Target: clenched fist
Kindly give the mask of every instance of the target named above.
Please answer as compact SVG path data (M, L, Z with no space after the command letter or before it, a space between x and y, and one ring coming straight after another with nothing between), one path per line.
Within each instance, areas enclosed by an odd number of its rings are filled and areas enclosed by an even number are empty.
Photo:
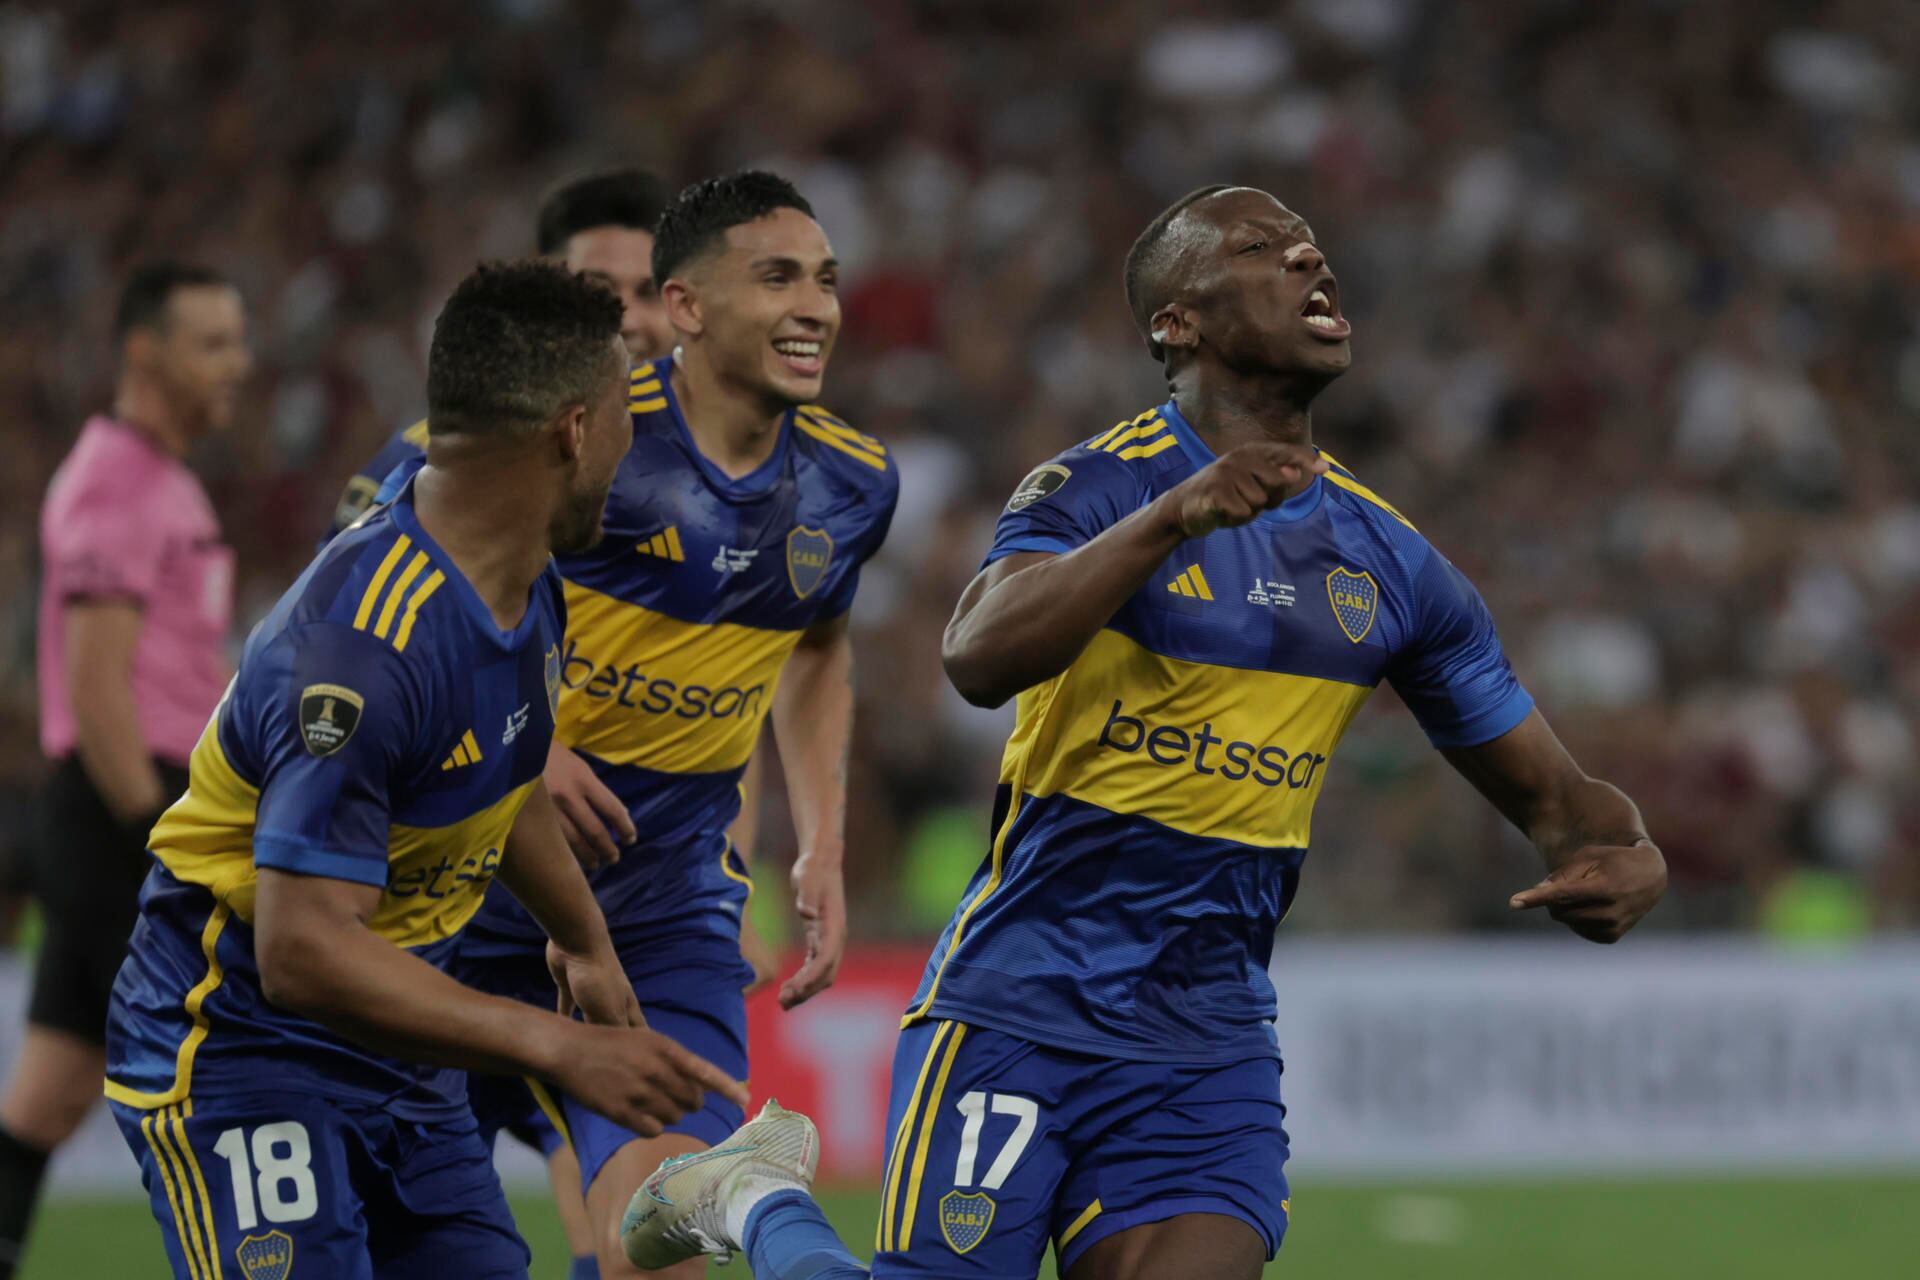
M1244 525L1264 511L1275 507L1317 475L1326 473L1329 464L1309 446L1265 441L1235 447L1158 499L1169 506L1172 519L1185 538L1201 537L1219 528Z

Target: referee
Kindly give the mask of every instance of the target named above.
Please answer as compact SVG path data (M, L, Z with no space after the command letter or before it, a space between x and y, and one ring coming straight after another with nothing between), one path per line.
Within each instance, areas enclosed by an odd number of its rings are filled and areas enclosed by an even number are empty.
M120 366L112 413L90 418L52 479L40 517L43 573L37 625L41 747L53 764L34 883L47 926L34 977L22 1050L0 1100L0 1278L13 1276L48 1159L101 1097L108 996L126 950L148 864L146 837L158 813L186 788L186 763L230 676L224 650L232 608L233 561L206 493L182 459L195 440L227 426L251 362L241 298L221 276L203 267L159 262L135 270L118 303L114 331Z

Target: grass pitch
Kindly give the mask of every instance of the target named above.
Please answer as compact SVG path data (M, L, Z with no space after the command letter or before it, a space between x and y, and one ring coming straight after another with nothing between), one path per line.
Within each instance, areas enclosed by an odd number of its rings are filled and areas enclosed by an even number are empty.
M1293 1186L1293 1221L1280 1259L1267 1274L1297 1280L1418 1278L1424 1280L1716 1280L1804 1280L1808 1275L1883 1280L1915 1276L1920 1247L1920 1172L1911 1175L1777 1179L1434 1182ZM59 1200L47 1206L35 1230L19 1280L144 1280L167 1275L157 1229L142 1200ZM566 1270L565 1249L554 1218L541 1198L516 1198L515 1211L536 1256L531 1280L561 1280ZM872 1245L876 1194L869 1188L824 1188L820 1198L838 1228L863 1259ZM736 1280L750 1276L743 1263L711 1274ZM229 1254L225 1274L240 1275ZM1055 1276L1050 1259L1041 1276Z

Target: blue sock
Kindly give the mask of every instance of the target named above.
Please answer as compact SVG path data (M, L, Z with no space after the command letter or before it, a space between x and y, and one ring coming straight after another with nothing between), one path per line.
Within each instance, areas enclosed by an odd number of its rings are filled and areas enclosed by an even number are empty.
M600 1280L600 1271L596 1256L576 1256L571 1261L568 1280Z
M742 1242L756 1280L868 1280L870 1272L850 1254L816 1204L804 1191L778 1191L757 1202L748 1215Z

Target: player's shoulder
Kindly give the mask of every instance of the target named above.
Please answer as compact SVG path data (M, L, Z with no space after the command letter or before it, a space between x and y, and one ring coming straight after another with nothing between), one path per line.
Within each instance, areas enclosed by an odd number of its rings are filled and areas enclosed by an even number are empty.
M899 482L896 462L883 440L857 430L840 416L818 404L797 405L793 414L794 447L836 485L888 503L897 495Z
M1084 500L1096 497L1144 499L1153 489L1153 481L1161 472L1186 465L1186 460L1161 408L1157 406L1111 424L1031 469L1009 499L1007 510L1015 512L1070 488Z
M446 637L459 610L451 592L445 590L449 576L416 528L409 528L400 501L373 510L328 543L263 624L293 631L314 624L329 624L316 634L332 634L342 629L361 638L341 641L358 647L371 646L414 657L436 646L422 643L423 636Z
M1323 479L1327 487L1327 501L1375 531L1379 536L1404 549L1427 549L1430 545L1409 517L1325 449L1318 449L1319 456L1330 466Z

